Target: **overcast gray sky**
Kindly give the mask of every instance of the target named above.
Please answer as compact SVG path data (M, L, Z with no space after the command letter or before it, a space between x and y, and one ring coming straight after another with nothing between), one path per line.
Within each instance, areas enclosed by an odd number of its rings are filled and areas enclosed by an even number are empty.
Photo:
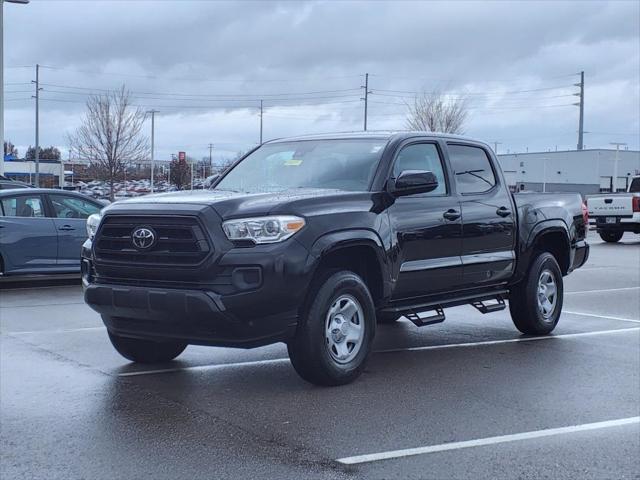
M362 129L363 112L362 91L365 71L370 73L369 129L403 129L406 106L415 92L439 90L469 96L471 109L465 133L489 142L500 141L500 152L576 148L578 118L576 72L585 70L585 147L608 147L611 141L627 142L630 149L640 148L640 1L589 2L379 2L273 2L32 0L28 6L5 4L5 136L18 146L21 154L34 142L34 101L30 98L36 63L42 64L41 145L56 145L66 151L66 134L79 125L87 94L126 85L136 104L161 111L156 118L156 157L165 158L182 149L197 159L208 154L207 144L214 143L216 159L253 146L259 139L258 99L265 99L264 136L268 138L306 133Z

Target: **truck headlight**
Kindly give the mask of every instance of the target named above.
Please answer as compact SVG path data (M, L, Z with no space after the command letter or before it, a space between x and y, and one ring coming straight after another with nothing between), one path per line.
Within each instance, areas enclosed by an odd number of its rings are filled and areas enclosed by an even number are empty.
M86 229L89 240L90 238L92 241L96 233L102 217L102 215L98 213L96 214L92 214L87 218L86 225Z
M257 244L276 243L287 239L305 226L305 219L296 216L280 215L276 216L271 216L230 220L223 222L222 227L229 240L250 240Z

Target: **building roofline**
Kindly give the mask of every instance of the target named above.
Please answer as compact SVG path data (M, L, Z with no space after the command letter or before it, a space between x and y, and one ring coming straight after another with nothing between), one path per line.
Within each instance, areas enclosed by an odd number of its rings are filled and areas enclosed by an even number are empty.
M615 152L617 149L597 148L591 148L593 149L573 150L544 151L532 152L503 153L498 154L497 157L508 156L514 156L529 155L552 154L562 154L562 153L598 151ZM631 153L636 153L640 154L640 150L619 150L620 153L626 152Z

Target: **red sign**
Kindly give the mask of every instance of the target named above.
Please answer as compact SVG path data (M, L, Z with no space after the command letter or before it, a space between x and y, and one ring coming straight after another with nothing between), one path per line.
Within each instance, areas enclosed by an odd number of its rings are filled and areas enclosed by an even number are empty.
M186 152L181 151L178 153L178 157L179 161L185 161L186 159Z

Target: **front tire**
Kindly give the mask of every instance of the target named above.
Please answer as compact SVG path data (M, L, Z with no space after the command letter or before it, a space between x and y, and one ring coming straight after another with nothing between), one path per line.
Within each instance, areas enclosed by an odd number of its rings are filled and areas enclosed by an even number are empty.
M561 271L554 256L546 251L534 258L525 279L511 289L509 301L509 306L512 319L517 329L523 333L534 335L545 335L551 333L558 323L561 313L563 301L563 280Z
M623 236L623 232L609 231L600 231L599 234L602 240L608 243L615 243L621 240L622 236Z
M160 341L146 340L127 337L108 332L109 338L114 348L125 358L133 362L142 363L157 363L166 362L174 359L182 353L187 346L187 343L176 341Z
M350 271L323 272L310 291L315 292L308 302L308 306L302 316L294 338L287 344L290 359L295 370L302 378L311 383L323 386L333 386L347 384L356 379L363 371L370 352L375 334L376 317L374 303L367 286L358 275Z

